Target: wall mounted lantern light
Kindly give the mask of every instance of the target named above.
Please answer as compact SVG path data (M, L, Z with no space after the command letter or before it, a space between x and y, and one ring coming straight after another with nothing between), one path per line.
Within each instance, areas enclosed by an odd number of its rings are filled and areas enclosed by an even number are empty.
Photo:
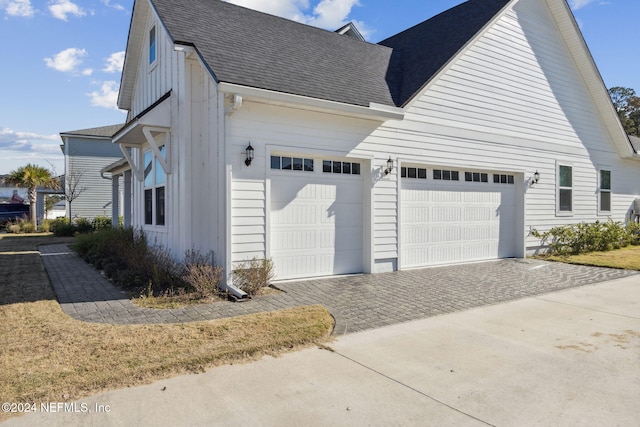
M537 169L532 178L532 185L535 184L537 184L540 178L540 175Z
M390 156L386 163L387 168L385 169L384 174L387 175L393 170L393 167L394 163L391 157Z
M248 166L250 165L254 157L254 149L251 145L250 142L246 149L246 154L245 165Z

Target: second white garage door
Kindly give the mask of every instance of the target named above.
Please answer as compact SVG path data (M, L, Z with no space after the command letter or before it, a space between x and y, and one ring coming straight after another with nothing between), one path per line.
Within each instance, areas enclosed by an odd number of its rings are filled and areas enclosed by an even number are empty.
M277 279L299 278L363 272L363 189L362 178L359 174L333 173L323 173L317 165L314 172L274 171L271 176L270 230L271 242L271 257L274 263Z
M451 171L429 171L428 180L425 169L412 173L406 172L402 179L401 202L401 250L403 267L418 267L443 264L510 257L517 255L516 212L516 188L513 175L477 172ZM434 174L441 179L433 180Z

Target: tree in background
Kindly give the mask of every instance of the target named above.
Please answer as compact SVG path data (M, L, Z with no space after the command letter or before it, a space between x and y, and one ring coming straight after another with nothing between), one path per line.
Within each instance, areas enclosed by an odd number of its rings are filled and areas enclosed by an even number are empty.
M634 89L621 87L613 87L609 89L609 93L624 128L627 134L640 137L640 97L636 96L636 93Z
M59 180L47 169L43 167L31 164L28 164L12 171L4 179L4 184L10 186L14 186L28 189L28 195L30 206L30 216L35 231L37 228L36 203L37 191L38 187L57 189L59 186Z
M83 169L78 171L74 171L65 175L65 186L64 199L68 202L69 210L69 222L71 222L73 218L72 213L72 202L80 196L87 188L81 185L83 176L85 172Z

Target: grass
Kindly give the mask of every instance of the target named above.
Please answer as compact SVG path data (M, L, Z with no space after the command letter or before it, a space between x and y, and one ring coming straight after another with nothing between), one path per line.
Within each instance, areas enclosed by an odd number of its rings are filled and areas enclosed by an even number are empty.
M640 271L640 246L630 246L622 249L604 252L595 252L584 254L564 256L544 256L543 258L547 260L576 264L594 266L634 270Z
M217 365L255 360L267 354L274 355L327 341L333 325L332 316L321 306L311 306L219 320L167 325L117 325L86 323L72 319L62 312L36 250L39 244L66 242L70 240L40 235L20 236L0 234L0 275L3 279L0 290L0 402L38 402L75 400L106 390L142 384L184 373L196 373ZM14 414L0 413L0 422Z

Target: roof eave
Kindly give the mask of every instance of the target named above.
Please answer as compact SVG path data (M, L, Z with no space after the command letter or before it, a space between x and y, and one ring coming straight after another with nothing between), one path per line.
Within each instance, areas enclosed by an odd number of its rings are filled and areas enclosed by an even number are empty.
M547 0L550 9L555 19L559 29L567 44L585 84L592 98L619 155L623 158L639 158L622 124L616 111L603 78L599 71L578 24L566 0Z
M251 87L231 83L221 82L218 85L219 91L224 94L237 94L251 100L277 105L291 105L299 108L327 113L373 120L385 122L389 120L403 120L405 112L403 108L371 102L369 106L364 106L349 104L292 94Z

